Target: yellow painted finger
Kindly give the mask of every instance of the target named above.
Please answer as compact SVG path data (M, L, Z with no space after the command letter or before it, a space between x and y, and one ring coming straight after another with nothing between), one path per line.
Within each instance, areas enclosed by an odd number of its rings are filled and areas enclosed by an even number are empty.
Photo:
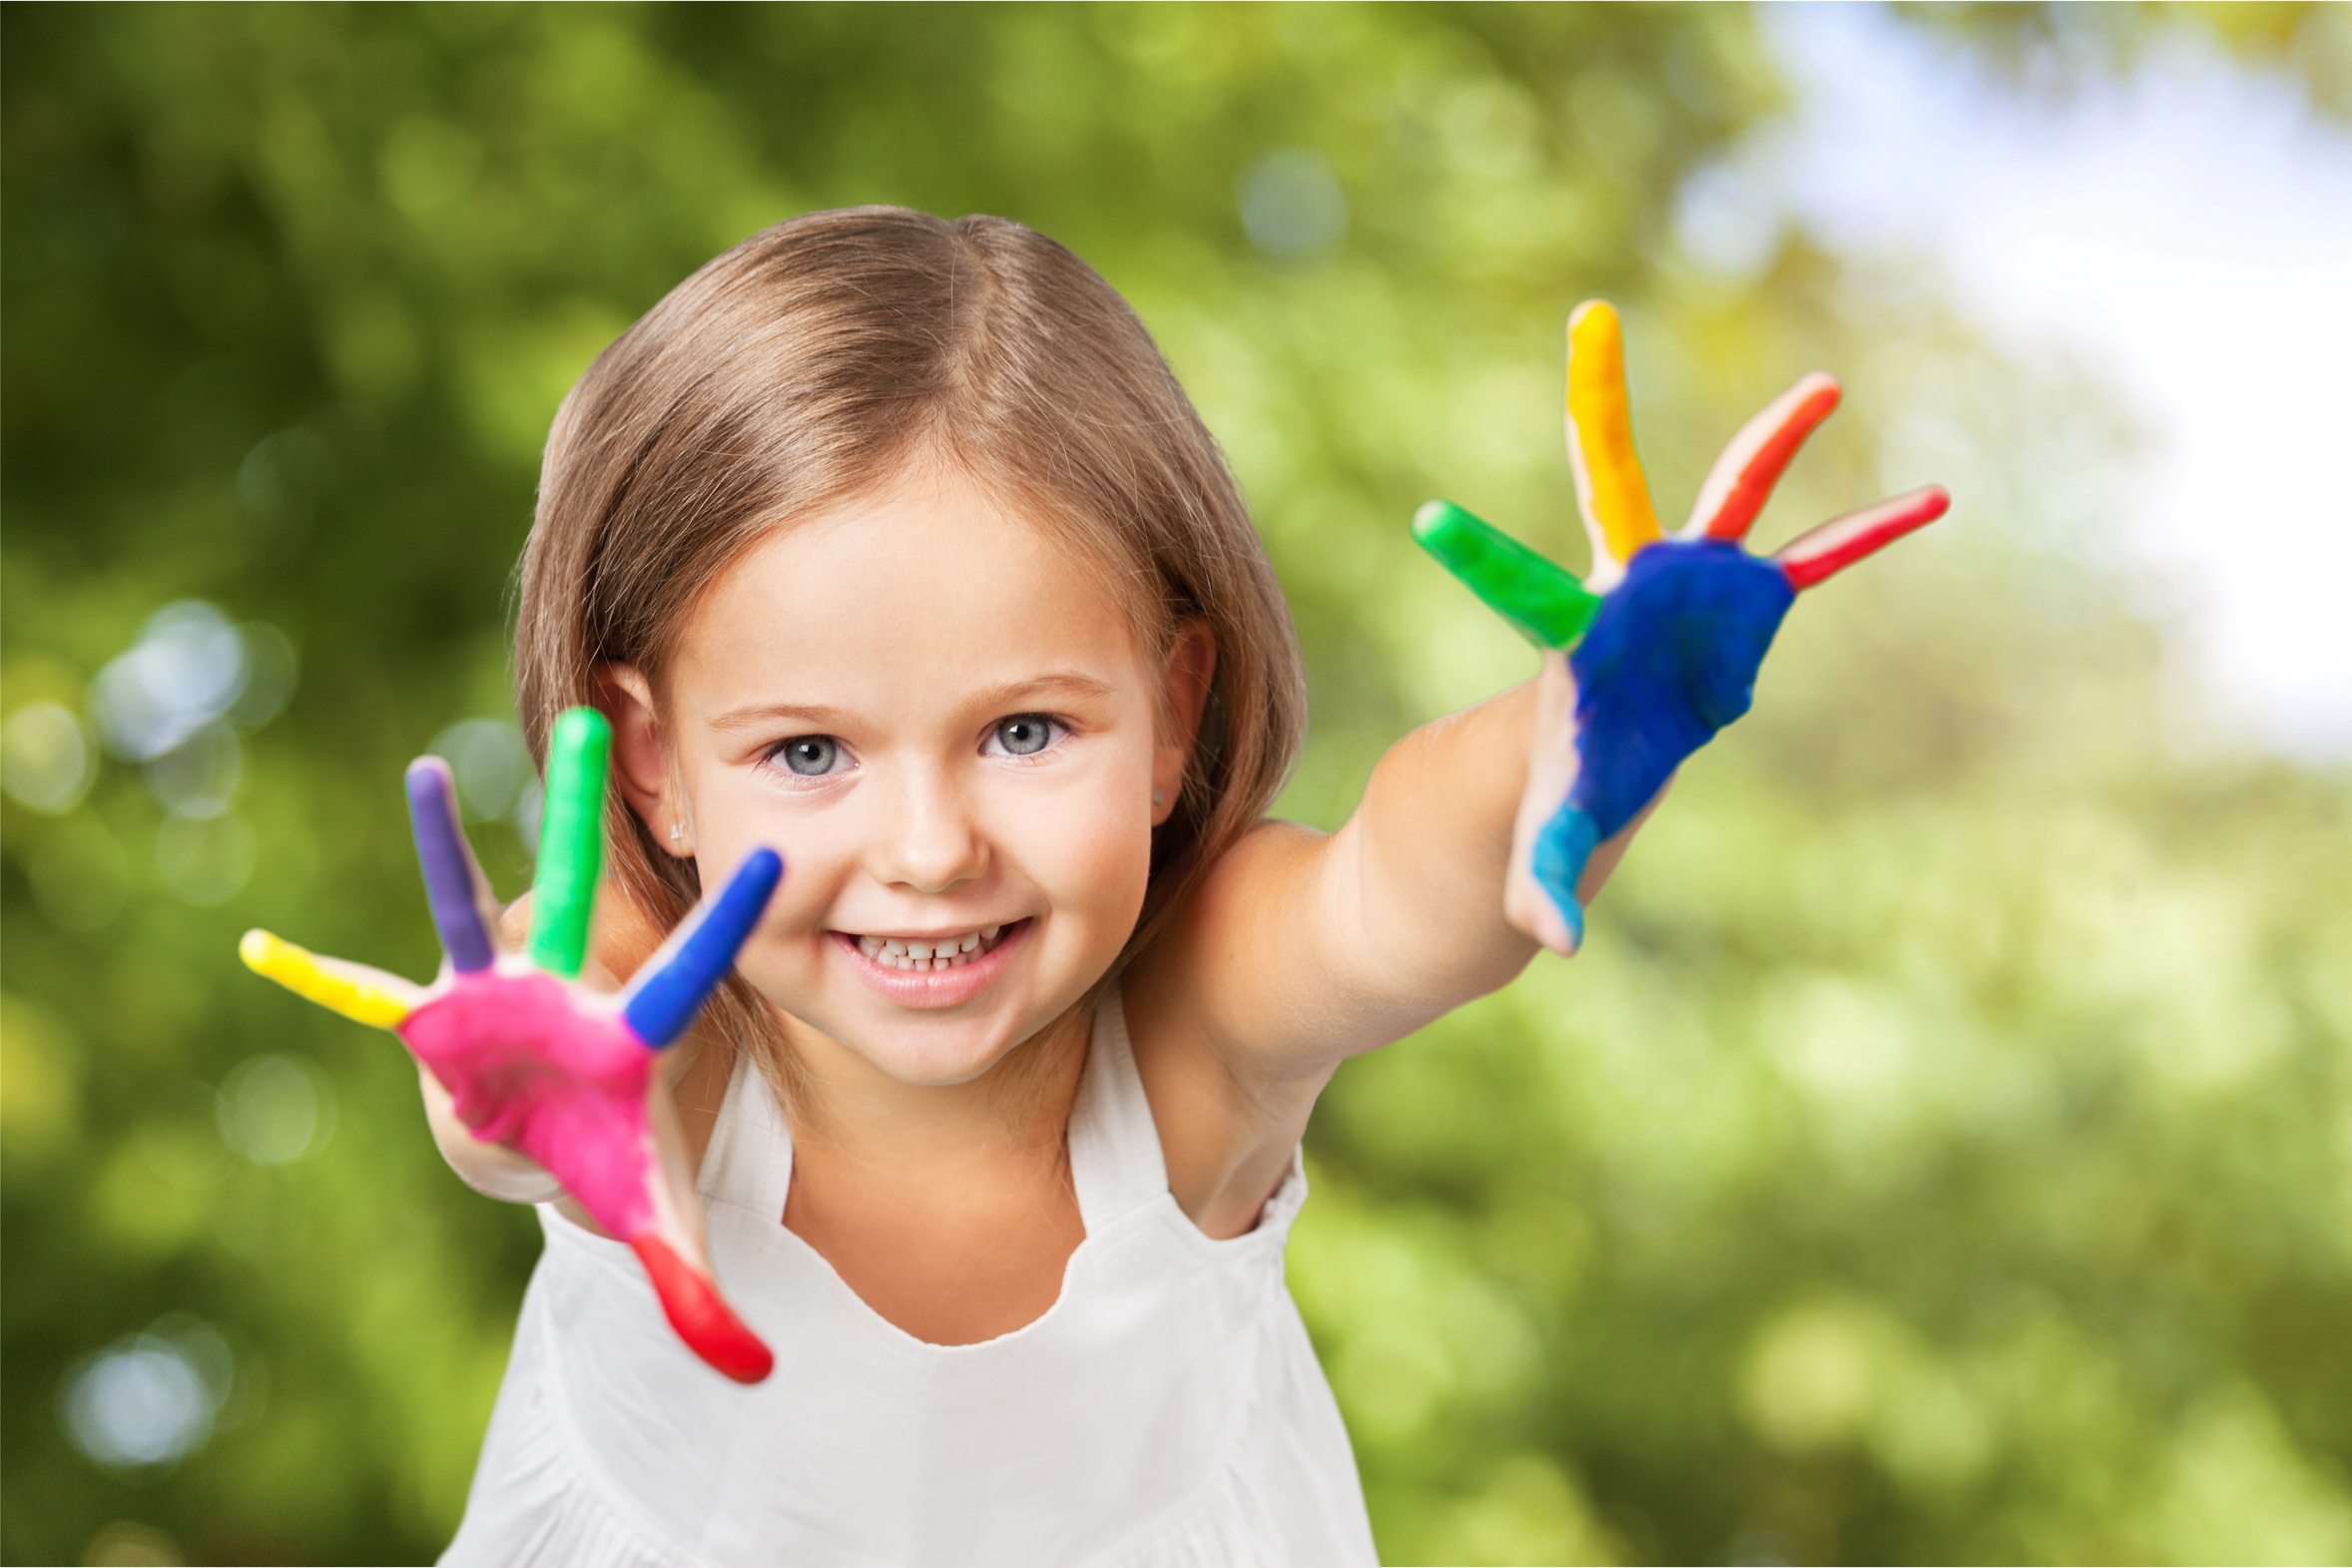
M1660 537L1661 531L1633 443L1624 373L1621 327L1615 310L1603 300L1588 300L1570 315L1566 405L1569 448L1580 504L1595 550L1595 570L1610 578L1616 574L1603 561L1621 566L1637 551Z
M240 943L240 956L251 969L310 1001L362 1024L391 1030L404 1020L421 999L422 992L405 980L359 965L317 956L263 929L248 931Z

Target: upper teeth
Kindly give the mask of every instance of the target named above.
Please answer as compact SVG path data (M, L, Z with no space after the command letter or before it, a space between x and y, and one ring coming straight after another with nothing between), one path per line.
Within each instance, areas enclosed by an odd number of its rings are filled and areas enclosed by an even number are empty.
M968 932L930 940L908 940L866 935L858 937L858 944L867 957L884 965L904 969L947 969L966 963L997 939L1003 927L991 924Z

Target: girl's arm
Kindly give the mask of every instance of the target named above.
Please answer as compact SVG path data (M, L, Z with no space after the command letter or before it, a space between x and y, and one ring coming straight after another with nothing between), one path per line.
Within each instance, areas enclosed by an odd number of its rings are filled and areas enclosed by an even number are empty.
M1265 820L1211 868L1164 941L1137 963L1138 1012L1160 1012L1156 983L1184 978L1190 1022L1255 1078L1291 1080L1392 1041L1517 975L1538 945L1505 915L1504 885L1533 753L1555 738L1538 732L1539 709L1565 710L1569 688L1564 666L1553 660L1542 677L1415 731L1392 747L1374 771L1357 811L1332 835L1277 820ZM1579 885L1587 900L1607 880L1631 836L1630 826L1591 858Z
M1210 868L1164 938L1138 959L1124 982L1131 1030L1180 1205L1213 1237L1246 1232L1286 1166L1314 1102L1340 1061L1391 1042L1514 977L1538 948L1506 911L1504 892L1517 827L1531 809L1538 821L1567 788L1559 758L1572 773L1573 684L1564 661L1549 655L1540 678L1409 734L1382 758L1352 817L1332 835L1286 822L1265 820ZM1612 873L1640 822L1638 816L1593 853L1577 883L1587 902Z
M1582 941L1582 911L1680 762L1749 708L1757 670L1795 596L1945 512L1949 498L1934 486L1825 523L1769 558L1749 554L1742 542L1782 470L1840 397L1831 377L1807 375L1739 431L1702 486L1689 523L1665 537L1632 448L1617 317L1594 300L1569 318L1568 448L1597 568L1584 584L1447 502L1424 507L1414 532L1427 548L1543 651L1539 680L1405 738L1378 766L1359 810L1332 836L1264 823L1213 866L1166 940L1138 959L1129 984L1137 1049L1179 1202L1213 1236L1247 1230L1290 1156L1314 1100L1340 1060L1384 1044L1512 977L1539 943L1569 953Z

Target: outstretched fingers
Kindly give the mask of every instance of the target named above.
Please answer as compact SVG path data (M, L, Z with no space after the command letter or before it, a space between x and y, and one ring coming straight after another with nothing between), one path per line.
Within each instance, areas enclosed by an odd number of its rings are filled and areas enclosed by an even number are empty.
M1564 649L1574 645L1597 612L1600 599L1551 561L1450 501L1432 500L1417 511L1411 527L1416 541L1482 601L1538 648Z
M249 930L240 942L240 956L251 969L308 1000L362 1024L385 1029L395 1029L423 1001L424 990L397 976L362 965L316 955L264 929Z
M1936 520L1949 509L1950 497L1941 486L1929 486L1824 523L1783 548L1775 558L1794 589L1806 590L1887 546L1895 540Z
M1624 374L1621 324L1614 309L1603 300L1588 300L1576 308L1569 319L1566 411L1567 441L1580 509L1595 551L1592 580L1604 587L1636 552L1662 534L1633 444Z
M661 950L642 967L624 1002L623 1016L630 1029L649 1046L663 1047L676 1038L731 968L737 954L754 929L783 875L783 859L774 849L761 847L748 854L722 889L691 913Z
M494 916L488 905L488 889L468 845L460 823L449 766L437 757L422 757L410 765L405 780L415 844L426 887L431 914L453 968L463 973L489 968L495 954L489 931Z
M1718 458L1701 489L1683 536L1738 541L1744 538L1800 446L1837 406L1842 393L1836 379L1820 371L1803 377L1744 425Z
M527 948L529 957L539 968L567 979L579 975L586 955L602 857L602 823L606 767L610 741L610 725L595 709L582 707L565 711L554 724L549 743L540 848Z

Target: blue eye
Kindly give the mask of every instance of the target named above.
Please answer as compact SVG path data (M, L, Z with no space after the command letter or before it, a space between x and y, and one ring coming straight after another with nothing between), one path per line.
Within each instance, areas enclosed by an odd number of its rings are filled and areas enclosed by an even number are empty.
M823 776L833 772L840 755L840 745L834 738L826 736L805 736L786 741L776 754L793 774L809 777Z
M1051 744L1057 727L1055 721L1044 715L1028 714L1008 717L997 724L991 736L992 748L1000 754L1019 757L1034 755Z

